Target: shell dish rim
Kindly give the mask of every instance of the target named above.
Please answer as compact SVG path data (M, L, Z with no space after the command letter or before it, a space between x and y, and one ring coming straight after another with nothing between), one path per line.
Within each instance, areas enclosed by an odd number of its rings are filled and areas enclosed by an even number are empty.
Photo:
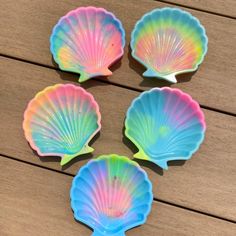
M36 151L39 156L58 156L64 158L62 157L66 154L60 153L42 153L40 150L40 149L35 143L32 137L33 136L27 135L27 130L29 130L25 127L25 123L27 119L28 120L27 114L28 112L31 108L32 103L36 100L37 100L40 95L43 95L52 90L57 88L58 87L72 87L77 90L79 90L86 94L91 100L91 103L95 104L95 110L98 118L97 121L98 128L95 130L88 140L85 145L89 145L88 144L91 140L101 129L101 115L99 106L92 94L86 91L86 90L79 86L76 86L72 84L68 83L69 84L57 84L50 86L47 87L40 91L29 101L24 113L23 117L24 117L22 125L24 131L24 135L26 139L30 145L32 149Z
M147 218L150 213L151 212L153 199L152 184L148 177L147 173L144 171L138 163L125 156L116 154L103 154L94 159L89 160L84 166L82 166L73 179L70 191L71 208L72 208L75 219L87 225L93 229L95 231L101 232L100 231L100 230L90 225L84 220L75 213L75 208L73 205L73 200L74 196L73 191L76 186L75 182L81 175L86 168L89 168L90 165L95 162L99 162L102 160L110 159L111 158L115 158L119 160L124 160L131 165L135 166L136 169L137 167L137 171L141 172L143 175L143 180L147 182L148 186L148 191L147 191L150 195L150 199L147 203L148 206L146 210L142 215L143 216L143 220L128 226L124 227L115 233L115 234L119 233L124 232L135 227L143 224L146 222Z
M128 120L131 120L131 116L130 114L132 109L134 109L135 105L136 102L142 99L142 97L148 93L151 93L155 91L161 92L166 90L172 93L172 92L177 91L180 95L178 96L187 96L189 102L193 103L197 105L197 112L199 112L201 118L199 120L202 122L203 128L201 132L201 138L196 144L196 148L191 150L189 153L189 155L184 158L180 159L179 157L160 159L167 162L169 161L176 160L186 160L190 159L195 152L200 148L200 146L203 142L205 137L206 127L206 123L204 114L198 102L196 101L188 94L179 89L175 88L165 87L161 87L163 88L153 88L149 90L143 92L131 102L131 104L128 109L126 114L125 123L125 136L135 145L138 150L138 152L134 154L134 155L141 151L142 151L148 156L144 150L141 146L135 139L136 138L131 137L128 132L129 132L130 128L128 128ZM149 158L144 160L152 162L156 164L157 163L153 161L153 158ZM141 159L137 157L136 157L134 158Z
M60 18L56 24L54 26L52 30L52 32L50 36L50 51L53 56L53 58L61 70L71 72L73 72L81 75L84 72L74 69L69 69L62 66L56 55L58 54L53 50L54 41L53 39L56 34L56 30L58 26L59 27L63 20L68 18L69 17L74 13L79 14L80 11L88 11L86 10L101 11L105 13L105 14L110 16L114 19L113 20L117 22L119 27L118 28L121 32L122 43L121 47L122 51L113 61L108 67L108 68L111 66L124 55L125 39L125 31L121 21L111 12L107 11L106 9L101 7L88 6L86 7L79 7L75 9L71 10L66 14ZM92 75L91 79L93 77Z
M169 74L163 74L159 72L158 73L161 77L155 76L161 79L165 79L162 76L172 75L177 76L175 75L196 71L200 65L203 61L207 53L208 49L208 39L205 28L204 27L201 23L198 18L194 16L190 13L179 8L165 7L163 8L157 8L150 11L146 13L136 22L134 27L131 33L131 42L130 40L131 54L133 58L134 58L148 70L148 69L152 69L144 62L137 56L135 54L135 47L134 43L135 39L134 34L143 27L142 26L141 24L146 20L146 17L150 16L153 14L161 13L168 10L174 11L178 11L179 13L188 15L196 24L196 25L202 29L202 36L203 36L205 40L205 44L204 45L205 49L202 54L200 59L196 64L194 68L182 70L181 71L173 72Z

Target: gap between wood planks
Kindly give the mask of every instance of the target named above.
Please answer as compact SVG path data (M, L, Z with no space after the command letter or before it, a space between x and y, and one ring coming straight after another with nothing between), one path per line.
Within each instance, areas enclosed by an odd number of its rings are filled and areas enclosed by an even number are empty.
M204 9L198 8L192 6L184 5L186 4L181 4L174 2L173 2L166 0L155 0L153 1L165 3L175 6L183 7L188 9L192 9L198 11L203 12L214 15L222 17L224 17L228 18L233 19L235 20L236 18L236 17L235 17L225 14L215 12Z
M203 215L217 219L231 223L235 224L236 222L236 221L230 220L219 216L201 211L197 210L187 207L186 207L176 204L166 201L159 199L154 197L154 201L163 203L164 204L179 208L199 214ZM22 163L36 167L51 171L61 174L66 175L72 177L76 176L73 174L68 173L59 171L59 170L54 169L44 166L39 165L35 163L33 163L26 161L18 159L14 157L3 154L0 153L0 157L1 156L5 158L9 159Z
M44 67L50 69L52 69L58 71L62 71L58 68L55 68L55 67L40 63L31 61L17 57L12 56L0 53L0 56L3 57L19 61L34 65ZM108 84L123 88L134 91L139 92L144 92L143 90L134 88L129 86L124 85L116 83L111 81L107 81L99 78L99 77L95 78L92 78L92 80L98 81L102 83ZM212 111L235 117L236 117L236 114L235 114L231 112L225 111L215 108L210 107L205 105L199 104L201 108L203 108ZM76 74L71 72L66 71L63 71L64 72L70 74Z

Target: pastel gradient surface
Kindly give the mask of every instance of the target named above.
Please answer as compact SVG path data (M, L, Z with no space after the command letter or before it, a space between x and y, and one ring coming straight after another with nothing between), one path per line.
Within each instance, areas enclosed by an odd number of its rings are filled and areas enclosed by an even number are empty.
M88 7L80 7L70 12L61 18L54 28L50 40L50 49L54 59L62 70L74 72L80 74L79 82L85 81L93 77L100 76L107 76L113 73L107 68L110 66L116 61L121 58L124 52L125 40L125 32L120 21L111 13L102 8Z
M61 162L61 166L67 163L75 157L79 155L92 152L93 150L88 144L90 141L101 128L101 117L98 106L92 95L84 90L83 88L69 84L58 84L46 88L37 94L29 103L25 111L24 116L23 127L25 136L31 147L41 156L58 156L62 157Z
M160 78L176 84L177 81L175 76L178 74L195 71L202 62L207 51L208 40L204 28L200 23L198 19L194 17L189 13L177 8L164 8L160 9L156 9L144 15L136 24L131 36L131 42L132 56L148 69L142 75L146 77L155 77Z
M123 156L119 156L115 154L104 155L87 163L84 167L82 167L74 179L72 185L70 194L71 200L71 206L73 210L75 219L91 227L94 231L92 235L95 236L125 236L125 231L132 228L145 223L147 216L150 213L153 196L152 191L152 186L146 174L137 163L132 161L128 158Z
M133 101L127 112L125 123L125 135L135 144L139 151L133 157L146 160L153 162L164 169L168 169L167 162L173 160L186 160L191 158L192 154L196 152L203 141L206 128L204 115L200 108L199 104L195 101L187 94L178 89L173 89L166 87L162 88L155 88L143 93Z

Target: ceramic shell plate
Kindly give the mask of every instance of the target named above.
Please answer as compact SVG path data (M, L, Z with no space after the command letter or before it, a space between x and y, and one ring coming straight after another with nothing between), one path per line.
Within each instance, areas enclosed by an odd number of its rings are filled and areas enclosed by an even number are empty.
M202 142L203 141L206 127L204 115L196 101L195 101L187 94L178 89L164 88L155 88L143 93L133 101L127 112L125 123L125 135L135 144L139 151L133 157L146 160L153 162L164 169L168 169L167 162L171 160L186 160L190 158L194 152L196 152Z
M23 127L25 136L31 147L41 156L58 156L62 157L61 161L61 165L67 164L70 160L79 155L92 152L93 150L88 144L90 141L101 128L101 117L98 106L92 95L79 86L75 86L71 84L58 84L46 88L35 96L29 103L25 111L24 116Z
M111 13L102 8L88 7L80 7L70 12L61 18L54 28L50 40L50 49L54 59L62 70L74 72L80 74L79 82L85 81L93 77L100 76L107 76L113 73L107 68L110 66L116 61L121 58L124 52L125 40L125 33L121 22Z
M193 16L189 13L177 8L164 8L160 9L156 9L144 15L136 24L131 36L131 42L132 56L148 69L142 75L146 77L155 77L163 79L176 84L177 81L175 76L179 74L188 72L195 71L202 62L207 51L208 40L204 28L200 23L198 19Z
M93 236L125 236L125 231L144 223L148 214L149 214L153 197L151 183L148 179L147 174L142 170L138 164L125 157L114 154L110 155L105 155L91 161L79 170L73 181L70 194L71 198L71 204L74 214L75 219L82 222L91 227L94 231Z

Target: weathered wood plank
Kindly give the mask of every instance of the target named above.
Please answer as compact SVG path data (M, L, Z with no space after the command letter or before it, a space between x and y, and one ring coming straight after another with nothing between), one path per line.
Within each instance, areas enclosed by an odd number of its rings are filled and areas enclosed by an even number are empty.
M72 177L35 167L5 158L0 156L0 165L1 169L0 176L1 181L0 190L0 233L5 236L50 235L91 235L91 231L86 227L73 219L73 214L70 208L69 192L71 184ZM143 236L148 235L152 236L157 235L223 235L234 235L236 229L236 225L231 223L191 212L154 201L151 213L146 224L142 226L129 231L126 236L137 235Z
M27 0L11 1L1 0L4 6L0 10L0 26L1 30L0 37L0 53L9 55L52 66L56 66L53 61L49 51L49 38L52 28L61 16L62 16L70 10L80 6L89 5L101 6L115 13L122 21L126 31L127 44L125 50L125 54L120 65L113 66L113 70L115 68L114 75L108 79L113 82L144 90L154 86L161 86L166 83L153 79L144 79L141 75L144 70L144 68L132 59L128 51L130 38L130 33L136 21L146 12L155 8L163 7L169 5L162 3L149 0L139 0L138 3L134 0L127 1L123 0L117 1L113 0L107 1L103 0L89 1L85 0L75 1L76 0L61 1L51 0L33 1ZM236 39L236 21L232 19L222 17L198 11L187 9L200 20L205 27L209 38L209 51L203 63L190 81L186 82L189 75L181 78L182 83L172 86L180 88L194 97L203 105L234 113L236 113L236 99L234 87L236 87L236 81L234 77L236 73L235 43Z
M163 2L167 2L176 4L180 4L184 6L191 7L201 10L209 11L210 12L217 13L223 15L232 17L236 17L236 1L234 0L213 0L215 1L207 0L169 0L165 1Z
M236 187L235 183L236 175L235 169L236 161L235 157L236 151L235 140L236 142L236 121L235 117L230 116L206 110L204 110L208 127L205 141L197 154L190 160L185 163L180 163L176 162L169 170L164 173L154 166L147 163L142 163L145 167L153 184L154 193L157 198L184 206L213 214L230 219L236 220L235 208L231 207L236 205ZM59 158L40 158L31 150L23 136L22 123L24 109L31 98L39 91L45 87L57 83L63 83L74 79L73 75L65 73L59 73L54 70L48 69L9 59L0 58L0 79L1 83L0 94L0 109L1 113L0 120L0 153L33 163L55 169L60 170ZM131 150L135 151L133 147L123 136L122 131L125 114L133 98L139 95L137 92L98 82L92 81L83 85L86 89L94 95L100 106L102 117L102 128L100 136L92 145L95 149L93 157L106 153L116 153L132 157L133 152ZM84 158L91 158L92 156L86 154L83 158L79 157L62 171L69 173L75 174L80 167L88 161Z

